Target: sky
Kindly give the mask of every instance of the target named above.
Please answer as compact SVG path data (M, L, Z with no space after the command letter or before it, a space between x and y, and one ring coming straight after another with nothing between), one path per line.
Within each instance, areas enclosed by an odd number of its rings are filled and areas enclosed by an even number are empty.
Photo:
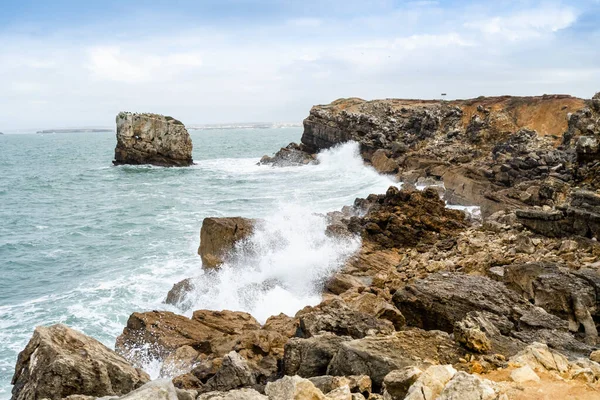
M0 131L91 126L113 126L118 111L151 112L171 115L187 124L278 121L301 122L314 104L325 104L342 97L381 98L439 98L442 91L449 98L470 98L482 95L537 95L560 92L590 99L600 88L600 0L559 1L509 0L480 1L322 0L160 0L86 0L0 0Z

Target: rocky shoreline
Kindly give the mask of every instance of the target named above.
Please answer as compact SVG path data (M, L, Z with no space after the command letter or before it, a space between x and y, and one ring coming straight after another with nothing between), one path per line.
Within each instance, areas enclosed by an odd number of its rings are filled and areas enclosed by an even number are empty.
M272 316L263 324L245 312L195 310L191 318L164 311L132 313L113 351L100 343L61 325L37 328L29 344L19 355L13 379L13 400L53 399L89 400L94 399L384 399L477 399L598 398L600 394L600 350L597 331L600 323L600 179L600 93L588 100L562 96L480 98L462 101L380 100L342 99L325 106L314 106L305 121L301 144L291 144L271 157L263 157L260 164L301 165L314 162L317 151L351 140L359 143L363 159L381 173L392 174L405 183L402 189L391 186L385 194L371 195L328 215L327 235L338 238L361 236L361 249L336 273L324 281L322 302L291 315ZM259 221L236 218L207 218L203 222L199 252L205 269L214 269L232 256L231 248L241 248ZM176 283L166 301L184 308L191 281ZM162 379L152 381L140 368L144 357L162 361ZM481 206L480 218L447 208L446 203Z

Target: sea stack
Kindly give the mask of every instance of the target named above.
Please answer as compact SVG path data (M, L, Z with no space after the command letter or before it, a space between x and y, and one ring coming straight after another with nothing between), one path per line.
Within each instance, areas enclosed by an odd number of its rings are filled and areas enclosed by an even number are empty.
M193 165L192 154L192 140L183 123L169 116L147 113L140 114L127 112L121 112L116 116L117 132L117 142L115 153L114 165L133 164L133 165L148 164L160 166L188 166Z

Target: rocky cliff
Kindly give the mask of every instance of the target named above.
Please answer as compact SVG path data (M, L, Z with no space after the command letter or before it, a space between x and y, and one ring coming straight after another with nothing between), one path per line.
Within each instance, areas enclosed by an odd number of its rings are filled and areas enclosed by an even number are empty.
M350 140L360 142L362 157L382 173L396 174L401 182L426 183L435 180L443 181L446 189L445 198L452 203L481 206L484 216L508 208L518 208L528 206L553 206L566 200L571 186L580 182L594 181L595 164L590 165L598 151L597 136L599 95L588 101L564 95L547 95L538 97L513 97L509 96L450 101L433 101L392 99L368 101L356 98L335 100L332 104L314 106L305 120L300 146L292 146L295 152L312 153Z
M192 155L192 143L191 138L183 123L173 118L155 114L140 114L121 112L116 116L117 132L117 144L115 150L115 158L113 162L115 165L128 164L150 164L160 166L188 166L193 164Z
M383 173L396 174L400 180L431 187L423 189L390 187L385 194L371 195L328 215L327 234L336 237L353 235L361 237L361 249L323 283L323 300L319 305L306 307L292 316L272 316L263 325L245 312L196 310L188 317L165 311L132 313L116 345L117 356L94 341L56 328L38 330L20 356L14 376L16 398L39 398L49 393L90 395L69 398L83 400L134 389L148 379L134 367L149 359L162 361L161 375L170 379L147 383L122 399L313 399L376 400L481 399L598 398L600 394L600 245L597 240L600 233L600 94L587 101L567 96L481 98L454 102L348 99L313 108L306 121L301 145L291 145L262 162L277 165L302 165L312 161L314 152L348 140L360 141L363 158ZM239 218L206 218L202 224L200 253L205 267L218 267L255 228L256 221ZM448 208L444 200L482 205L484 211L481 220ZM184 309L189 279L174 286L166 302ZM95 370L101 386L88 379ZM70 371L64 378L54 378L61 369Z

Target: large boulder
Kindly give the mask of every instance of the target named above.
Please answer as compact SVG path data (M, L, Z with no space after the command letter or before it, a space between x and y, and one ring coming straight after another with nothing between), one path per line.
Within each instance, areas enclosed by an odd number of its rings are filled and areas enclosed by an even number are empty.
M123 358L97 341L63 325L54 325L49 327L37 327L31 339L23 351L19 354L12 382L14 386L12 392L14 400L61 399L70 395L104 396L125 394L139 387L149 380L149 376L142 371L133 367Z
M299 319L299 326L297 335L301 337L309 337L317 335L323 332L331 332L337 335L350 336L356 338L361 338L371 334L388 334L394 331L394 324L388 320L379 319L372 315L351 309L341 299L334 299L330 300L326 300L314 307L307 307L296 314Z
M161 166L188 166L193 164L192 155L192 143L191 138L184 125L179 121L171 117L154 114L137 114L126 112L121 112L116 116L117 132L117 144L115 150L115 158L113 162L115 165L128 164L149 164Z
M456 363L464 352L447 333L439 331L424 331L420 329L411 329L398 332L388 336L371 336L341 343L339 350L330 362L327 373L331 375L368 375L372 381L374 391L379 391L382 385L385 376L391 371L409 366L425 367L434 364Z
M331 360L337 353L342 343L352 339L346 336L338 336L331 333L327 333L322 335L312 337L307 339L299 338L291 338L285 345L282 370L285 375L297 375L306 378L325 375L329 364Z
M204 218L200 233L200 244L198 253L201 257L204 268L215 268L219 266L227 260L236 243L247 238L252 234L256 220L239 217L228 217L224 218Z

